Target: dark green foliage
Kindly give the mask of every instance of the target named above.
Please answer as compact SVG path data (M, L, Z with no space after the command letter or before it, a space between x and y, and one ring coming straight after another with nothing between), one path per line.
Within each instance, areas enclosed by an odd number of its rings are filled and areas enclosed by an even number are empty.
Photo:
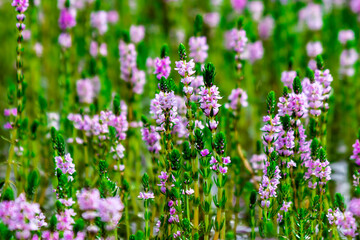
M274 91L270 91L266 99L267 109L267 114L269 115L273 115L275 112L276 102L275 97L275 93Z
M210 87L214 84L214 79L216 74L215 71L215 66L211 63L207 63L206 65L205 63L204 69L202 73L204 81L205 86L209 88Z

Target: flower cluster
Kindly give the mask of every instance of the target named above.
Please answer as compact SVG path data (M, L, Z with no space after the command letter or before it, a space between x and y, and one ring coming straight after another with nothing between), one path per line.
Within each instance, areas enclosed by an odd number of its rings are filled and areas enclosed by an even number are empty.
M79 102L82 103L91 104L97 96L100 90L100 82L99 77L95 76L96 77L81 79L77 80L76 85L77 94L79 98Z
M18 198L13 201L6 201L0 202L0 218L3 223L12 231L16 231L16 235L17 239L30 239L32 235L32 232L40 230L40 228L48 225L44 220L45 218L42 212L41 212L39 204L35 203L30 203L26 201L25 194L21 193Z
M199 99L200 107L206 116L210 118L208 125L211 131L216 129L218 125L218 121L215 120L215 116L218 114L220 106L221 106L218 102L219 99L222 99L219 92L218 88L215 84L209 88L203 87L201 87L200 92L200 101Z
M300 10L299 15L299 21L302 26L305 23L308 28L313 31L319 30L323 27L322 12L321 5L317 4L315 4L311 2L307 6Z
M55 169L59 169L61 170L63 174L67 174L69 175L68 177L70 181L73 181L73 177L72 176L75 172L75 163L74 165L73 160L71 157L69 153L67 153L64 157L60 156L56 156L55 159L56 166Z
M228 170L228 169L227 165L231 163L230 157L229 156L225 157L221 157L221 162L217 162L219 161L213 156L212 155L210 162L211 167L210 167L213 171L217 172L218 171L222 174L226 174Z
M169 118L169 122L172 126L176 125L179 121L178 114L177 116L176 98L173 91L172 91L168 93L162 92L156 94L155 99L154 98L151 102L150 109L150 114L152 114L153 119L155 119L157 124L159 125L159 130L164 130L163 125L167 119L168 118Z
M204 63L208 56L207 50L208 52L209 47L207 44L206 37L204 36L194 37L194 36L189 39L189 44L190 52L189 56L195 60L195 62L200 63Z
M248 43L245 47L244 53L240 55L240 58L245 60L249 60L251 64L258 60L262 59L264 54L264 50L263 46L262 41L257 41L253 43Z
M284 213L288 212L290 207L291 207L292 202L290 201L291 202L286 202L284 201L281 208L280 207L280 211L282 211ZM283 215L279 212L277 216L277 222L280 223L283 219Z
M60 29L63 30L69 29L73 28L76 24L76 10L74 9L63 8L60 13L60 16L58 22Z
M322 99L324 103L324 108L327 109L329 108L328 103L326 102L329 98L330 93L332 89L330 85L333 80L332 74L331 76L329 69L324 70L320 70L316 69L314 75L315 81L319 82L323 86Z
M263 177L261 183L259 187L259 193L261 201L261 206L264 207L269 207L271 203L271 198L277 197L277 195L276 191L278 186L280 182L281 175L280 174L280 170L278 166L274 167L272 163L266 162L266 168L264 168L263 173Z
M147 143L149 152L158 154L161 149L160 141L161 137L159 133L156 131L156 127L154 126L150 126L148 127L143 127L141 130L142 135L142 139Z
M133 43L138 43L143 40L143 39L145 35L145 27L141 25L137 26L133 25L130 28L130 38Z
M327 215L328 220L331 225L335 225L341 230L344 235L350 237L354 237L357 235L356 230L357 230L356 221L354 217L352 212L348 211L342 212L338 209L335 210L335 211L330 208L329 207Z
M106 43L101 43L99 47L99 44L97 42L93 41L90 44L90 54L92 57L96 57L99 53L102 56L107 56L107 47Z
M159 78L159 80L163 77L168 78L170 74L171 70L170 64L171 64L170 58L167 56L163 58L156 58L155 61L154 66L155 64L155 68L154 75L155 73L158 80Z
M317 69L316 62L315 60L314 60L316 56L322 54L323 50L323 48L321 42L317 41L313 42L309 42L306 46L307 55L310 57L310 62L309 60L308 66L313 70Z
M277 114L275 117L270 116L266 116L263 118L263 122L267 123L260 129L263 133L263 144L266 150L266 152L271 153L274 151L274 143L282 129L280 122L280 118Z
M9 121L4 124L4 128L7 129L11 129L13 128L13 124L14 124L11 120L11 118L13 118L17 116L17 108L12 108L10 109L4 109L4 116L6 117L10 117L10 121Z
M340 56L340 64L341 66L340 73L346 76L352 77L355 73L355 71L354 66L359 57L358 53L357 52L354 48L350 49L347 49L343 50Z
M229 102L230 103L225 104L225 107L232 110L236 116L236 114L237 110L241 108L239 107L247 107L248 105L247 99L248 99L247 93L242 89L240 88L236 88L235 90L234 88L228 98Z
M122 39L119 44L119 48L120 58L119 60L121 65L121 79L125 81L130 83L132 88L133 92L137 94L142 94L145 82L145 72L138 69L136 64L137 54L135 46L133 43L126 44Z
M93 12L91 13L90 18L90 23L93 28L97 29L97 30L100 35L104 35L108 30L108 14L106 11L100 10L102 11Z
M356 164L360 166L360 143L358 138L352 146L353 148L353 153L350 158L350 159L354 160Z
M126 133L128 129L129 125L127 121L126 111L121 111L121 115L116 115L110 111L102 111L99 115L95 115L91 118L89 115L71 114L68 115L68 119L73 122L74 126L76 129L85 131L87 136L92 136L90 135L98 136L100 140L105 140L106 138L105 134L109 133L109 126L114 127L117 131L117 136L119 140L124 140L126 137ZM123 105L125 105L122 101Z
M194 72L195 64L194 59L189 60L191 61L182 60L178 61L175 62L176 66L175 70L177 70L180 76L182 76L181 82L184 84L183 92L190 98L190 97L193 93L193 88L191 85L191 84L194 79L195 70Z
M245 30L239 29L241 30L239 30L235 28L227 32L226 33L225 37L226 43L226 47L227 49L235 51L239 55L245 51L245 48L248 41Z
M304 85L303 91L306 96L308 104L308 112L310 116L318 117L321 113L321 110L323 106L323 87L319 82L313 81L315 82L310 82L310 81L307 77L303 82L303 87Z
M20 13L24 13L27 9L29 6L29 0L13 0L12 5L12 6L16 8L16 11Z
M77 194L77 198L80 210L83 211L82 217L87 220L92 220L96 218L96 217L100 217L101 221L106 223L106 230L110 231L116 228L119 221L122 215L122 210L125 208L119 197L100 198L100 194L97 189L93 189L87 190L88 189L83 189ZM96 232L100 229L95 225L89 225L86 229L91 232Z

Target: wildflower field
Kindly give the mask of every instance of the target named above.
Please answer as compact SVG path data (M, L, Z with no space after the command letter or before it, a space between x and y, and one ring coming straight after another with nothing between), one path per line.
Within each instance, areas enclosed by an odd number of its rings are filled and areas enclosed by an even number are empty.
M69 240L101 239L109 240L192 239L292 239L360 239L360 78L358 50L360 46L360 0L0 0L0 91L0 240L24 239Z

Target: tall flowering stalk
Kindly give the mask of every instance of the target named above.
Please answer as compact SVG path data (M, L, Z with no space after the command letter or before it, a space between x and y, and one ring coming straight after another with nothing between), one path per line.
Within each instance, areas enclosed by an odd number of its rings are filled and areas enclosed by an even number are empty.
M22 69L23 65L22 57L23 47L22 43L23 39L23 31L25 28L24 19L25 21L25 14L24 14L29 6L29 0L13 0L12 5L15 9L17 13L16 19L17 19L16 27L18 31L17 44L16 53L17 51L16 64L16 69L17 89L16 93L17 99L17 110L15 116L14 124L10 127L11 129L11 144L7 162L7 168L6 172L4 190L8 187L10 181L11 169L13 164L13 160L15 152L15 147L20 147L20 143L15 141L20 137L20 126L22 123L22 113L24 109L25 105L23 99L25 96L25 87L23 71Z
M172 130L179 121L177 114L176 101L174 93L174 83L172 79L168 80L162 77L159 84L160 91L151 102L150 111L157 124L157 130L163 133L162 145L164 148L163 170L159 176L160 182L160 190L166 197L165 215L160 222L160 236L168 237L172 233L172 228L171 224L177 224L179 221L179 217L177 213L180 203L177 199L179 199L178 185L180 183L172 182L178 178L174 178L173 174L173 170L177 171L179 169L179 165L178 161L179 157L178 151L173 150L172 139ZM175 183L177 188L173 188Z
M194 210L193 225L194 233L198 231L199 221L199 206L200 202L199 193L199 179L198 166L199 164L196 150L195 149L195 139L194 135L195 119L195 115L193 99L194 93L194 88L192 87L192 83L195 79L194 75L195 73L195 63L193 58L189 61L186 60L186 51L184 45L180 43L178 53L179 53L180 61L175 62L176 66L175 71L176 69L182 78L181 81L184 85L183 90L184 96L185 94L186 115L188 123L187 124L187 128L189 135L190 149L189 158L192 168L192 175L194 190Z
M214 65L210 63L206 64L202 73L203 75L205 86L200 89L200 98L199 102L205 116L206 116L207 126L211 132L213 153L210 163L211 165L211 169L217 173L217 179L215 182L218 188L218 196L214 198L214 202L217 208L217 212L215 226L215 234L214 239L224 239L225 235L225 214L224 210L226 202L226 196L224 187L226 183L227 178L226 174L228 169L227 165L231 163L230 158L224 156L226 143L225 137L223 133L217 133L217 128L219 123L216 118L219 111L220 104L217 101L222 98L219 95L218 87L214 85L215 69Z

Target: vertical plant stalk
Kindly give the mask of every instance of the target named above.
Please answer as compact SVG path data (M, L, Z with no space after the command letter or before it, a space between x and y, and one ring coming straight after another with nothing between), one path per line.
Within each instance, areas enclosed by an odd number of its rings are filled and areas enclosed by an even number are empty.
M15 118L14 126L12 127L11 134L11 144L8 157L7 164L7 169L5 179L5 183L3 188L5 191L10 182L11 170L13 164L13 160L15 151L15 144L19 144L18 140L16 140L18 135L20 137L20 126L22 118L22 112L24 108L23 102L24 92L23 79L24 81L23 68L22 70L23 64L22 59L23 47L22 43L23 39L22 32L25 27L23 21L25 20L25 16L23 13L27 9L23 10L16 9L18 12L17 19L18 23L16 24L18 31L17 44L16 51L17 55L16 60L16 65L17 71L16 69L17 91L17 114ZM14 166L14 174L15 170L16 166Z

